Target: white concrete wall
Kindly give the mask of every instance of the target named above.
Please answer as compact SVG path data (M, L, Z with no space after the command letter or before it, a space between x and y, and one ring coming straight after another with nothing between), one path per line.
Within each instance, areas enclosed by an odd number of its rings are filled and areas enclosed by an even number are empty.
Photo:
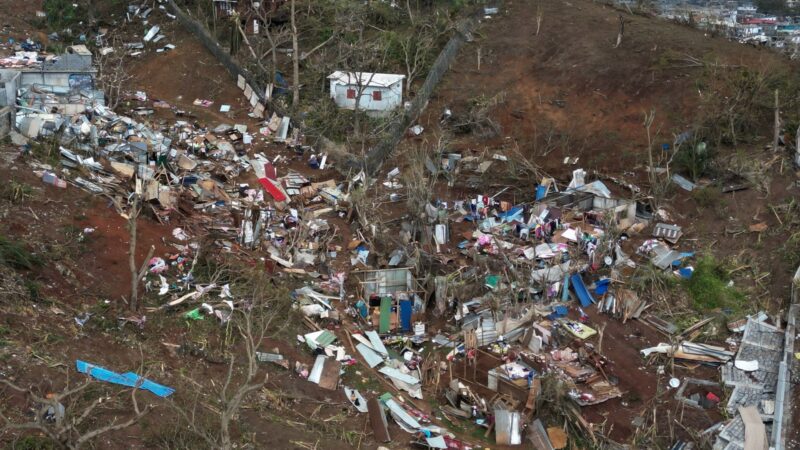
M402 80L388 87L363 87L359 104L360 109L366 111L388 112L394 110L402 104ZM347 93L348 89L352 89L358 92L358 86L338 84L335 80L331 80L331 97L340 108L354 110L356 105L356 99L352 98L347 98ZM381 92L382 98L380 101L373 100L373 92L377 90Z
M37 72L23 72L21 79L21 86L29 86L35 84L43 84L52 86L69 87L69 73L59 73Z
M15 105L16 99L16 92L19 87L20 77L20 73L15 70L0 70L0 81L5 85L4 89L0 90L0 107L5 106L11 106Z

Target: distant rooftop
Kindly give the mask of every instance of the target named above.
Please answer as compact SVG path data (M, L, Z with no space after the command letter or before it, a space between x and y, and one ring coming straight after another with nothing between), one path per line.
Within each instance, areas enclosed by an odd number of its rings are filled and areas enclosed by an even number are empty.
M97 71L93 68L91 55L87 56L75 53L68 53L59 56L53 60L42 62L41 67L37 67L26 69L26 71L60 72L92 72Z
M360 84L368 86L373 86L388 87L406 78L405 75L390 74L361 72L348 72L336 71L327 77L328 79L335 80L342 84L351 85L356 84Z

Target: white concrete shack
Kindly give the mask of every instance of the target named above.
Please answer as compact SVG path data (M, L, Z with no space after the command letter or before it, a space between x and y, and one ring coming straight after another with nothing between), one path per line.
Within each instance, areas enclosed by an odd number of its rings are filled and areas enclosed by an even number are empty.
M356 110L356 97L360 92L359 109L365 111L369 114L378 116L386 114L402 105L403 97L403 82L405 75L360 72L348 72L336 71L327 77L330 81L330 96L340 108Z
M93 65L92 54L85 45L75 45L68 47L65 53L52 60L45 61L37 67L24 68L21 72L20 87L26 87L34 85L41 85L64 88L69 88L74 90L87 89L94 89L94 80L98 70Z
M75 45L67 48L67 52L56 57L40 58L35 64L21 64L7 68L0 68L0 138L13 126L29 137L34 137L47 128L46 123L51 122L56 124L60 122L60 116L70 116L83 113L88 106L105 104L103 92L97 89L96 82L97 69L94 67L92 54L85 45ZM29 58L39 58L34 52ZM17 58L26 57L22 55Z

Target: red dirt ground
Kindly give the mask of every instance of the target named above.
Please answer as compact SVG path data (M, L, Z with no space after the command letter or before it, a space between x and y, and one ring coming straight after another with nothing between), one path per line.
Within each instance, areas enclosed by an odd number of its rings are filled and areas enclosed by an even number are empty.
M544 20L540 36L535 36L535 9L527 2L506 2L509 12L489 20L458 58L421 120L428 133L436 132L439 115L445 105L462 114L471 98L505 93L506 101L490 111L504 131L493 139L459 138L453 144L454 151L503 151L513 141L545 171L563 181L574 167L560 165L564 156L580 156L580 167L618 175L640 169L644 152L643 113L655 106L663 137L687 124L696 102L691 70L665 66L659 62L666 52L723 55L727 62L769 66L783 63L773 54L709 38L691 29L629 15L622 47L613 50L618 12L586 0L543 2ZM28 243L32 250L45 252L64 244L65 229L95 227L83 245L74 244L63 262L78 277L78 288L49 264L38 273L25 275L41 284L41 295L53 303L13 305L2 316L3 325L11 329L14 354L3 353L4 369L17 380L51 390L60 387L57 362L70 368L73 360L80 357L119 370L131 370L141 362L137 344L144 345L152 378L165 384L183 387L179 395L209 388L208 379L223 379L225 368L191 356L175 354L161 343L195 342L208 324L187 324L177 318L151 314L145 334L131 329L119 332L93 324L90 333L75 327L72 317L78 312L103 307L104 300L112 300L112 311L128 291L127 236L123 221L106 202L71 187L64 191L43 185L19 162L16 169L0 169L0 179L15 179L36 187L40 194L4 216L0 231ZM131 88L191 111L210 126L220 123L248 123L244 101L229 74L178 26L167 26L168 40L179 47L171 53L149 54L133 64ZM626 396L582 411L589 422L614 424L610 437L622 441L632 437L632 418L652 413L654 403L659 411L659 423L668 429L667 411L700 430L720 419L716 414L679 409L669 394L652 401L667 380L646 367L637 350L663 340L657 332L643 323L608 320L603 348ZM753 224L753 204L779 203L797 194L788 187L794 175L775 164L769 197L753 189L724 197L723 215L698 206L688 194L678 190L670 201L676 222L686 227L681 249L710 249L722 257L753 250L752 236L724 234L726 223ZM338 439L309 433L303 427L265 418L267 411L248 410L242 414L240 433L256 433L258 442L269 442L273 448L302 448L295 440L328 449L351 448ZM284 369L268 367L269 383L300 399L280 415L293 422L301 422L323 404L326 417L339 411L344 401L341 392L323 391ZM776 306L786 297L789 271L776 254L783 237L765 232L758 251L766 260L753 274L736 282L749 282L762 272L769 272L762 304ZM158 407L153 416L135 428L108 437L98 444L111 448L149 448L146 438L164 431L174 419L168 408ZM140 220L139 259L149 245L157 245L156 256L172 250L160 239L181 223L162 226L151 220ZM536 156L543 135L550 129L571 137L569 143L546 157ZM292 360L311 362L311 356L289 339L264 342L264 348L277 347ZM459 198L477 191L460 182L452 189L436 187L442 198ZM278 170L294 168L324 180L334 174L307 171L303 159L296 158ZM330 220L341 229L338 245L346 245L352 235L344 220ZM713 377L713 371L701 368L693 372L677 368L677 376ZM349 417L342 427L363 430L363 417ZM405 435L392 425L393 448L402 448ZM507 195L517 202L538 180ZM196 97L215 101L209 110L191 105ZM758 218L775 227L778 221L763 207ZM222 103L232 104L233 116L217 112ZM257 151L291 153L260 144ZM477 46L482 47L481 71L476 70ZM385 206L388 212L399 214L403 204ZM18 399L15 404L20 412L30 406ZM198 387L186 380L188 374L201 383ZM607 321L589 312L594 323ZM364 443L369 449L378 446L368 438ZM754 150L754 155L768 159L769 155ZM337 267L348 265L341 254ZM564 101L563 107L555 106L554 100ZM500 175L490 182L504 183Z

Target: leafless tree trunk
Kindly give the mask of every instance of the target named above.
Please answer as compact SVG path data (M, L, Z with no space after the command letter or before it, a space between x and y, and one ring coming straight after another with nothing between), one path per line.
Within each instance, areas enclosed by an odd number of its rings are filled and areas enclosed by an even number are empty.
M656 176L655 169L652 146L651 127L653 123L655 116L655 110L651 110L651 112L645 114L644 122L644 126L646 131L647 142L648 160L648 166L649 164L648 172L651 188L655 186L656 182Z
M354 112L354 130L357 136L362 136L361 123L360 119L361 103L362 96L366 90L366 89L371 83L376 73L370 73L368 78L364 81L362 72L354 72L356 79L355 111Z
M123 91L127 83L133 77L128 72L125 66L125 54L119 39L115 37L108 42L112 51L104 55L101 51L97 53L96 62L98 69L97 81L100 89L102 89L106 97L106 105L111 109L115 109L120 103Z
M128 260L131 277L131 288L129 306L130 311L138 311L139 307L138 289L140 284L146 273L148 266L148 262L152 257L155 250L154 246L150 247L146 256L143 261L141 266L137 269L136 258L138 218L141 212L142 202L140 195L134 186L134 191L129 198L127 209L119 198L110 197L118 213L126 219L129 233L129 258Z
M278 66L277 47L277 43L272 31L268 25L264 25L266 29L265 32L271 48L270 52L271 56L273 69L272 74L272 82L274 85L277 81Z
M618 48L621 45L624 33L624 27L625 21L622 15L620 13L619 18L619 30L616 43L614 47L614 48Z
M795 154L795 164L800 167L800 125L798 125L798 127L796 131Z
M406 91L409 93L413 82L424 68L425 62L434 46L434 39L431 35L428 26L424 29L420 29L418 33L412 34L400 40L400 45L403 52L404 61L406 66Z
M240 16L237 14L233 14L232 19L234 25L241 36L243 41L249 50L254 61L260 70L265 75L269 73L269 70L262 64L261 59L257 54L253 46L247 36L245 31L241 25Z
M773 151L778 151L779 144L780 126L780 119L779 96L779 91L777 88L775 91L774 122L773 145Z
M537 2L536 24L536 30L535 35L538 36L540 32L541 25L543 20L543 11L541 5L541 0Z
M412 26L414 25L414 18L412 10L410 3L410 0L406 0L406 7L409 18L409 20Z
M299 64L300 56L298 38L298 31L296 21L296 0L290 0L292 41L293 50L292 54L293 70L293 97L292 104L295 108L299 106L300 99L300 95L299 91L300 87L299 70Z
M129 239L129 266L131 274L131 297L129 307L131 311L138 311L139 307L138 291L139 285L146 273L148 262L154 253L155 247L151 246L140 268L137 270L136 263L137 233L138 218L141 212L141 199L138 193L134 193L128 217Z

